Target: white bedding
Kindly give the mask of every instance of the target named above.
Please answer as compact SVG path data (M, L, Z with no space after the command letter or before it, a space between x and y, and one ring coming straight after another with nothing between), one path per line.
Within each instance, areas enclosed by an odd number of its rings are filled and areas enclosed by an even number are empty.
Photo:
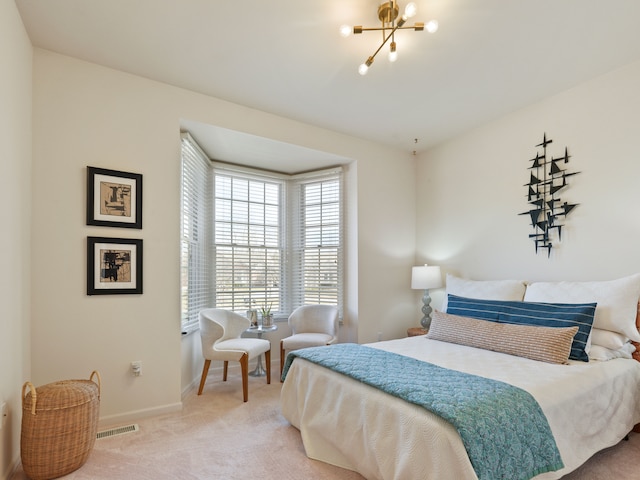
M359 472L368 479L393 479L430 478L459 480L477 479L458 433L449 423L420 407L413 405L302 359L295 359L283 385L281 400L283 416L300 431L306 452L309 457ZM565 466L562 470L536 476L536 480L556 479L576 469L597 451L615 445L640 421L640 362L624 359L588 363L573 361L568 365L555 365L480 349L441 342L418 336L376 343L369 346L407 355L442 366L511 383L531 393L539 403L548 419Z

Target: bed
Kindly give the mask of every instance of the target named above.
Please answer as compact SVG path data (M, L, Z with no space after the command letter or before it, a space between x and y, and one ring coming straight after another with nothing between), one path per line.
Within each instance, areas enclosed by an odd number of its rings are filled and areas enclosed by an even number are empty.
M456 297L464 299L471 298L502 302L560 302L567 298L566 303L592 302L596 304L585 347L589 354L589 361L570 359L556 363L503 352L498 348L467 345L464 331L460 342L445 341L438 334L405 338L361 346L365 349L396 354L465 374L506 383L532 395L546 418L562 462L551 470L521 478L556 479L576 469L598 451L617 444L640 422L640 363L632 358L631 342L640 340L637 328L638 299L640 295L640 275L609 282L557 283L535 285L517 281L483 282L460 279L447 276L447 301L442 316L448 323L453 317L472 318L454 314ZM289 355L281 397L282 413L299 431L308 457L358 472L368 479L408 479L413 478L478 479L476 463L471 461L461 434L452 424L429 410L310 360ZM497 336L498 343L509 344L515 330L509 330L503 343ZM476 316L474 320L487 324L494 322ZM470 344L478 340L475 334L470 336Z

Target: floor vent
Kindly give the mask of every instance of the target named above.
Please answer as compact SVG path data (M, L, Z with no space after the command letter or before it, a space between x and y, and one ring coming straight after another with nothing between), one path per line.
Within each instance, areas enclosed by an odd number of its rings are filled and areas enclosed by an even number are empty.
M125 426L118 427L103 431L97 433L97 439L105 438L130 433L136 432L140 429L137 424L133 424Z

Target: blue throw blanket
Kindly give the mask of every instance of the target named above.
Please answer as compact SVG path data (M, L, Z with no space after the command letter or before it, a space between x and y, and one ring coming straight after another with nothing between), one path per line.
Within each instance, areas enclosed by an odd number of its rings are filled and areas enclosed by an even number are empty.
M481 480L525 480L546 472L558 470L564 466L546 418L536 400L526 391L502 382L444 368L412 358L357 344L338 344L330 346L307 348L291 352L287 358L283 374L284 381L291 364L297 356L348 376L409 402L426 408L449 422L458 430L477 476Z

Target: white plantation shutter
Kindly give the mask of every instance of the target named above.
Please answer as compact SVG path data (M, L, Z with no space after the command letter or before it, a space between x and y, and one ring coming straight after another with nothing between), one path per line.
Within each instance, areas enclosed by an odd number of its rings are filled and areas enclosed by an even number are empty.
M181 322L183 332L191 330L197 326L199 319L198 315L200 310L213 305L211 285L211 260L209 255L211 242L210 230L211 204L211 174L210 163L208 159L188 133L183 133L182 138L182 178L181 239Z

